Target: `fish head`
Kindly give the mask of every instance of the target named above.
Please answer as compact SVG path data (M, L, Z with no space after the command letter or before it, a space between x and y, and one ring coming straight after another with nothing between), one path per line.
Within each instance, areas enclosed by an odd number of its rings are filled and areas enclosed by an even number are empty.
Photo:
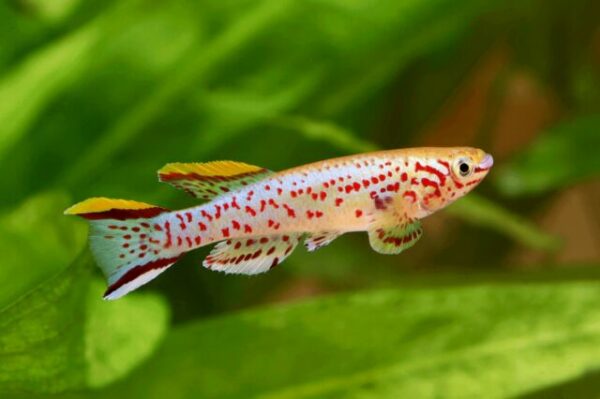
M442 148L433 150L424 156L423 165L416 168L417 178L420 191L418 198L421 211L421 216L425 216L443 208L467 194L480 184L492 168L494 161L492 156L481 149L466 147L456 147L452 148Z

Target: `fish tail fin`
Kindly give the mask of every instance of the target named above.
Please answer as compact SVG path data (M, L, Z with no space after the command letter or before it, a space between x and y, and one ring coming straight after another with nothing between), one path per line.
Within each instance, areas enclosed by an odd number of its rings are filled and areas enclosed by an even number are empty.
M169 210L164 208L136 201L102 198L91 198L74 205L65 211L65 215L76 215L87 219L90 224L89 240L92 253L97 263L107 278L108 288L104 295L104 299L111 300L119 298L153 279L177 261L181 253L165 249L162 244L164 233L156 226L155 218Z

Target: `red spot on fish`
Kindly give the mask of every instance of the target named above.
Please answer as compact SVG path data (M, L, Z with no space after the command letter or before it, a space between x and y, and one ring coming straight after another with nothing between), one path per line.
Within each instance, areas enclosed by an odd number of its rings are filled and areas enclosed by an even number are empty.
M327 193L325 191L321 191L319 194L320 200L322 200L322 201L326 199L327 195Z
M172 244L172 238L170 228L170 223L167 221L164 226L166 231L167 239L165 246L167 248L171 246Z
M206 211L205 210L201 210L201 215L210 221L214 220L213 219L211 215Z
M323 212L317 210L315 213L315 215L318 219L319 218L323 216Z
M448 173L450 173L450 166L448 162L441 160L437 160L438 163L446 168Z
M186 224L184 222L183 216L179 214L176 214L176 217L180 220L180 224L179 225L182 230L185 230L186 228Z
M372 184L377 184L379 181L377 177L372 177L371 180Z
M274 199L269 199L268 201L269 205L270 205L275 208L279 208L279 206L275 201Z
M412 200L411 202L415 203L417 199L417 195L415 191L410 190L403 193L403 197L409 199L407 198L412 198Z
M286 210L289 217L295 218L296 216L296 214L293 208L289 207L287 204L283 204L283 206Z
M235 220L232 220L232 227L236 230L240 230L241 226L239 222Z
M354 182L353 185L353 187L355 191L359 191L361 187L360 183L356 182Z
M201 222L200 223L199 221L198 226L201 232L202 231L206 231L207 228L205 224Z
M363 213L362 210L358 209L355 212L355 216L358 218L362 216Z
M192 222L192 214L190 212L186 212L186 215L185 213L187 220L188 223Z
M195 244L198 245L202 244L201 243L201 238L200 236L196 236L194 240L195 240Z
M246 224L244 226L244 232L247 233L252 233L252 227L250 225Z
M257 216L256 215L256 211L252 208L250 206L246 206L245 208L245 212L249 214L253 217Z
M305 212L307 213L306 214L309 219L312 219L314 216L314 212L313 212L309 210Z
M423 166L420 162L417 162L415 168L416 172L423 171L427 172L438 177L440 183L443 187L445 185L446 177L445 175L438 170L429 165L427 165Z
M338 198L335 199L335 206L339 206L338 207L342 204L344 200L343 199L338 197Z
M374 200L375 208L379 210L383 210L387 209L387 208L384 201L379 197L376 197Z
M365 179L364 180L363 178L362 183L364 187L364 188L368 188L370 184L369 180Z
M229 228L224 228L221 230L223 237L229 237L230 235L230 233Z

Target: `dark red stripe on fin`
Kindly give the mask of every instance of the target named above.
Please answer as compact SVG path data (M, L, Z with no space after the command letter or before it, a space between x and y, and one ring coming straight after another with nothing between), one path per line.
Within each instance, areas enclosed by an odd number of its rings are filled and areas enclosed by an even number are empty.
M160 173L159 177L161 181L166 182L176 180L193 180L213 182L222 182L233 181L238 180L242 178L259 174L266 172L267 170L263 168L255 171L242 173L229 176L223 176L215 175L207 176L194 173L177 173L173 172L169 173Z
M160 259L147 263L143 265L136 266L126 272L121 278L111 285L108 288L104 294L104 298L108 297L111 294L126 284L131 282L135 280L139 277L148 272L152 270L165 268L177 261L179 257L174 257L172 258L168 258Z
M84 213L77 215L90 220L108 219L123 220L139 218L150 218L170 210L160 207L150 207L152 208L136 209L111 209L106 211L89 213Z

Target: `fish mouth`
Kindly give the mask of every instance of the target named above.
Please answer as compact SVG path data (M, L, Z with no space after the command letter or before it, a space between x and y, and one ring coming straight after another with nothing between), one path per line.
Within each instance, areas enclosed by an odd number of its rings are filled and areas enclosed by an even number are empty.
M483 159L477 166L476 171L486 171L492 168L494 161L492 155L488 154L486 154Z

